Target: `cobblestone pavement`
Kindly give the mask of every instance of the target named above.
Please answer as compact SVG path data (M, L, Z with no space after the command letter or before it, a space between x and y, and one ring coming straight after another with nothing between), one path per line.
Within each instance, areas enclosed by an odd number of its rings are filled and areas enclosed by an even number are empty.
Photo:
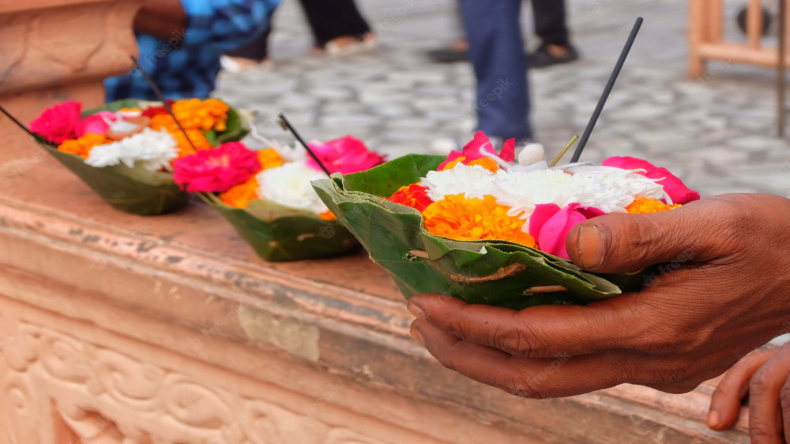
M599 161L610 155L637 155L669 168L707 196L730 192L770 192L790 196L790 140L775 137L776 105L773 70L713 62L706 78L690 81L686 74L687 2L678 0L569 0L574 40L583 53L583 62L530 72L534 109L533 121L539 138L552 156L574 135L583 132L635 18L641 14L647 21L582 159ZM252 108L260 113L256 127L264 134L289 143L290 139L275 123L276 112L284 111L306 138L328 139L350 134L365 140L368 145L394 156L431 150L432 142L440 138L469 139L474 128L474 76L469 64L438 65L428 62L422 51L447 43L459 35L453 0L360 0L361 6L381 35L382 46L375 52L343 58L310 55L311 38L296 0L286 0L276 18L271 46L276 65L273 71L258 69L223 76L217 95L238 106ZM732 18L743 1L728 1L727 36L742 40ZM528 45L535 46L529 8L525 8L524 21Z

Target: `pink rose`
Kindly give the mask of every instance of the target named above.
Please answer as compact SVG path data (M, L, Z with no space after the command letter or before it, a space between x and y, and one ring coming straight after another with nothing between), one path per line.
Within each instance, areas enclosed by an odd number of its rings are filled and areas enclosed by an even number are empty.
M109 121L113 122L117 120L116 114L108 111L103 111L89 116L84 120L83 120L77 130L77 137L83 137L86 133L105 134L109 128L109 126L105 121L103 117L106 117Z
M364 171L384 163L386 157L368 149L363 142L350 136L330 141L323 144L317 143L309 143L311 149L321 161L330 173L336 173L349 174ZM320 167L312 158L308 160L308 166L317 170L321 170Z
M438 169L440 172L445 166L445 165L458 159L464 157L464 164L487 157L481 153L481 148L484 151L497 156L506 162L513 163L515 160L515 139L510 139L505 142L500 153L497 153L486 134L482 131L478 131L473 140L466 145L462 151L452 151L445 162L440 165Z
M700 199L700 194L696 191L690 190L680 179L664 168L659 168L647 161L632 157L610 157L603 162L603 166L613 167L628 170L643 170L637 173L652 179L661 179L656 182L661 185L672 200L674 204L686 204Z
M232 142L224 144L218 148L203 150L197 150L196 154L190 155L177 160L174 164L174 181L182 188L189 192L222 192L247 180L262 169L261 165L256 152L249 150L242 142Z
M48 108L37 118L30 123L30 130L35 133L54 143L60 144L67 140L78 138L81 122L81 102L72 101L68 101L61 104Z
M557 204L538 204L529 221L529 233L537 242L541 251L566 259L570 259L566 249L566 238L572 228L585 221L605 214L602 210L592 207L581 206L577 203L573 203L561 209Z

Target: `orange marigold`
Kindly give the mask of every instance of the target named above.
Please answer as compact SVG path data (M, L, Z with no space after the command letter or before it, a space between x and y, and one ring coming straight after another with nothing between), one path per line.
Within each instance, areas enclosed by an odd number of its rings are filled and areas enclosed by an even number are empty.
M328 221L333 221L337 219L335 215L330 211L332 210L328 210L319 214L322 219Z
M465 157L461 157L457 159L448 163L439 169L439 171L449 170L455 167L460 163L471 166L479 165L486 169L495 173L499 170L499 166L493 159L486 157L469 162L467 162Z
M282 158L276 150L272 148L266 148L257 152L259 162L261 162L262 170L266 170L282 166L284 162Z
M678 204L670 206L657 200L641 197L637 197L633 203L629 205L626 209L630 214L648 214L666 211L681 207L682 205Z
M451 195L430 205L423 213L426 230L435 235L452 239L465 241L486 240L501 240L515 242L532 248L536 248L536 242L530 235L522 231L524 221L516 217L507 216L509 208L498 204L493 196L487 196L483 199L468 199L463 195Z
M238 185L232 187L219 195L220 200L226 204L233 207L242 209L247 207L251 201L259 198L258 192L259 184L255 176Z
M82 138L67 140L58 146L59 151L78 155L83 158L87 159L93 147L106 144L111 143L104 134L86 133Z
M209 149L213 148L211 144L202 131L197 129L193 129L185 130L189 138L189 141L179 129L172 131L168 129L169 134L175 139L179 150L179 159L188 155L195 154L195 149L193 149L192 144L194 144L194 148L201 150Z
M196 99L177 101L172 107L173 113L185 129L197 129L223 131L227 129L226 122L227 122L229 107L225 103L217 99L208 99L204 100Z

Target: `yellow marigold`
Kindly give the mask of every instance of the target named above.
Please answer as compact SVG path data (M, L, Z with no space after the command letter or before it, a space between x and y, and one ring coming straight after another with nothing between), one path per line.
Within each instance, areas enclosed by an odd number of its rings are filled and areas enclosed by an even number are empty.
M106 144L111 142L103 134L87 133L82 137L77 139L67 140L58 146L59 151L78 155L83 158L87 159L93 147Z
M537 243L530 235L521 231L524 221L516 217L511 217L507 215L509 208L498 204L493 196L487 196L483 199L468 199L463 195L451 195L428 206L423 213L426 230L435 235L452 239L465 241L486 240L502 240L509 241L535 248Z
M440 171L449 170L455 168L459 163L463 163L469 166L473 166L477 165L481 166L486 169L495 173L499 170L498 164L492 159L487 157L475 160L467 163L465 157L461 157L457 159L448 163L443 167L438 170Z
M637 197L633 203L629 205L626 209L630 214L648 214L666 211L681 207L682 205L678 204L670 206L657 200L641 197Z
M267 170L273 168L279 167L283 165L284 161L276 150L272 148L266 148L257 152L258 158L263 170Z
M499 165L492 159L487 157L483 158L469 162L467 165L470 166L474 166L479 165L486 169L495 173L499 170Z
M172 131L168 130L169 134L175 139L179 150L179 159L188 155L195 154L195 150L192 146L194 143L194 148L201 150L213 148L211 144L202 131L197 129L193 129L185 130L189 137L189 141L179 129ZM193 144L189 144L190 140Z
M258 191L259 185L255 175L246 181L227 190L219 195L220 200L226 204L233 207L242 209L247 207L251 201L259 198Z
M209 99L205 100L195 99L189 99L176 102L172 106L173 113L185 129L197 129L223 131L227 129L226 122L227 122L229 107L225 103L217 99Z
M320 217L324 220L329 221L333 221L337 219L335 215L330 211L332 210L328 210L320 214Z

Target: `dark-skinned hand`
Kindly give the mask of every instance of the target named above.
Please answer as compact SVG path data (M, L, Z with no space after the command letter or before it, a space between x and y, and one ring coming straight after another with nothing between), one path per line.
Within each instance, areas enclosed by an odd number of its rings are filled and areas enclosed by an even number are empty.
M567 239L568 253L576 265L593 273L618 273L662 263L661 272L639 293L625 294L585 306L540 306L519 311L467 304L451 297L439 295L418 295L409 300L409 309L417 318L412 325L412 334L443 365L468 377L523 397L536 398L572 396L631 382L674 394L690 391L704 381L723 373L743 356L781 333L790 317L790 201L779 196L755 194L734 194L705 199L675 210L647 215L612 214L593 219L573 228Z
M712 397L708 424L711 429L721 431L729 429L737 422L742 400L749 395L749 427L752 444L784 444L790 442L790 343L780 348L756 351L746 356L730 369L719 384Z

